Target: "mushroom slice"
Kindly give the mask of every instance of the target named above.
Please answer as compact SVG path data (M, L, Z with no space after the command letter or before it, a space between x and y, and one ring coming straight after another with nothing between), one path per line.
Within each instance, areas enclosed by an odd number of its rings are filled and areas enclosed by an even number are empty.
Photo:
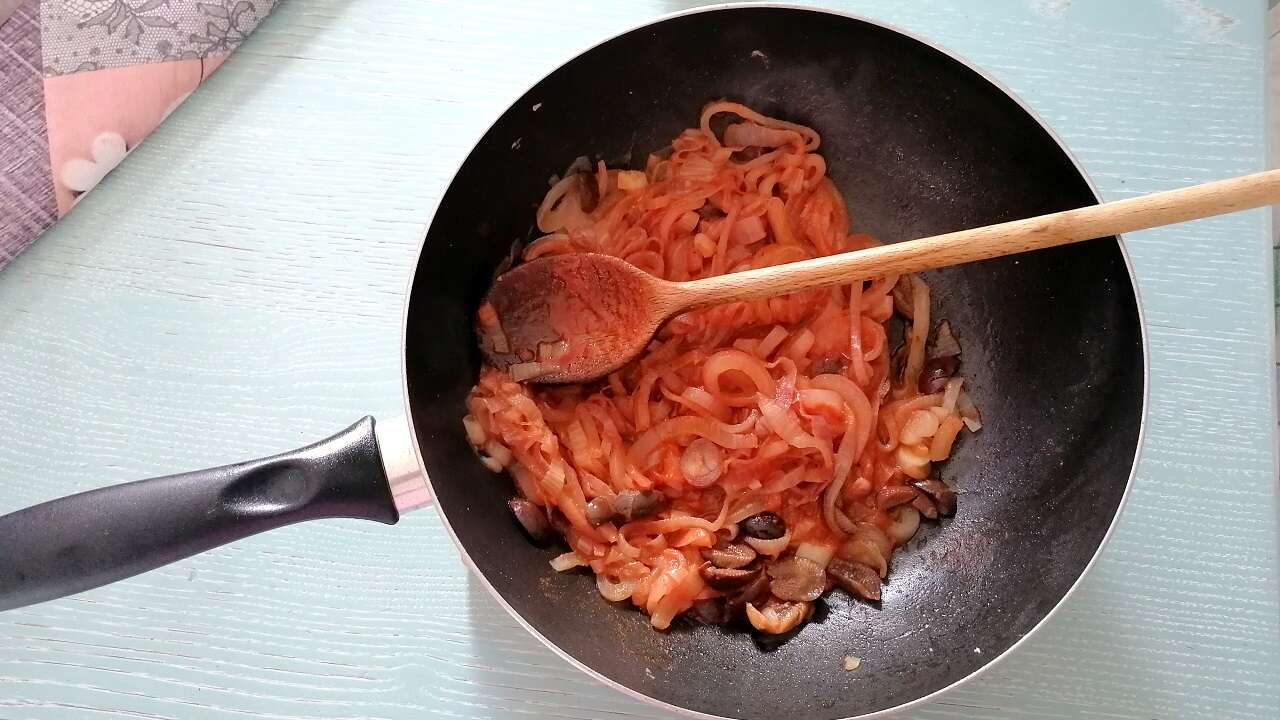
M862 563L840 559L836 559L827 567L827 572L836 582L839 586L854 596L871 601L879 601L881 597L881 578L876 569Z
M700 572L703 578L710 587L716 590L725 591L739 590L755 580L762 570L759 566L748 569L734 569L717 567L709 562L702 566Z
M938 518L939 514L937 506L931 498L922 493L917 495L915 499L911 502L912 507L916 508L924 518L934 520Z
M876 504L879 509L887 510L913 501L917 495L917 491L911 487L903 485L885 485L876 494Z
M639 491L635 490L624 490L614 498L613 503L614 517L624 523L654 515L662 508L666 500L665 496L660 491L652 490Z
M771 592L779 599L797 602L810 602L819 598L825 589L825 579L822 567L816 563L803 557L792 556L771 565L768 570L771 581Z
M745 544L727 543L720 547L716 547L703 551L703 556L712 562L717 567L729 569L739 569L745 567L755 560L758 555L755 550Z
M509 507L523 529L532 540L539 542L546 540L550 535L552 528L542 509L532 502L523 498L513 498L508 501Z
M951 516L955 514L957 501L956 493L945 483L933 476L925 479L913 481L912 485L917 489L931 498L936 506L938 514L942 516Z

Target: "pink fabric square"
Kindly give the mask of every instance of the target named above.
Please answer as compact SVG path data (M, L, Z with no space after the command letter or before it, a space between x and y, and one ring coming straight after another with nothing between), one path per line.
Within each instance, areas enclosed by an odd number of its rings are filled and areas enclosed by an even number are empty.
M225 56L172 61L98 70L44 78L44 88L50 156L59 216L64 215L82 192L86 191L121 160L125 149L132 150L151 132L221 63Z

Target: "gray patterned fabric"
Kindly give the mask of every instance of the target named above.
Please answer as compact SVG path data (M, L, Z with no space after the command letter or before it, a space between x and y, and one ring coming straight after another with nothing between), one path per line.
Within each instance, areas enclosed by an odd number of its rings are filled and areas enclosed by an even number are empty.
M7 21L19 4L21 4L22 0L0 0L0 25L3 25Z
M273 9L278 0L211 0L200 2L193 0L42 0L41 21L43 32L43 66L46 76L169 60L204 57L233 51Z
M32 0L17 7L7 22L0 26L0 106L0 267L4 266L32 239L56 220L56 206L50 166L43 97L40 40L36 2Z

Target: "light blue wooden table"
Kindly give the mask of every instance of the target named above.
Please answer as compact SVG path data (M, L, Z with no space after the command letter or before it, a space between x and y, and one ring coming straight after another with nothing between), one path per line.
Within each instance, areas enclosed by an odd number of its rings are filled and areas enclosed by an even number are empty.
M295 0L283 4L219 74L58 227L0 275L0 513L73 491L285 449L336 430L361 414L397 412L401 294L425 225L455 165L508 100L577 49L683 2L563 3ZM435 515L420 512L393 529L334 520L271 533L96 592L0 616L0 720L87 718L553 718L654 717L655 712L583 677L523 633L465 573ZM1097 569L1047 627L991 673L915 713L918 718L1252 719L1280 717L1280 620L1269 252L1263 211L1129 235L1150 337L1151 405L1139 474L1123 521ZM1263 2L1259 0L1020 0L916 3L872 0L835 5L907 27L966 55L1013 88L1060 132L1109 200L1255 170L1263 166Z

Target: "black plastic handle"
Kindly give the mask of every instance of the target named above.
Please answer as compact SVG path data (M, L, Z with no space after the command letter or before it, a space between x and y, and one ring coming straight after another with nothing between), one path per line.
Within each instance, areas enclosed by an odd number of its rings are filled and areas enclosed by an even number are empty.
M373 419L368 416L338 434L307 447L260 460L108 487L54 500L0 517L0 611L61 597L110 583L257 533L306 520L337 517L367 519L394 525L399 518L377 445Z

